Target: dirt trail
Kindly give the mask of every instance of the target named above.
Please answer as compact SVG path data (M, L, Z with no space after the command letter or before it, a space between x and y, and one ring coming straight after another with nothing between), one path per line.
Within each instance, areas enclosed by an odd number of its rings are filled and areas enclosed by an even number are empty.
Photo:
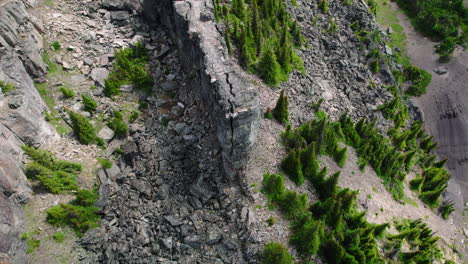
M435 140L439 143L437 150L439 157L449 157L448 166L453 176L448 189L450 198L455 200L457 208L460 213L468 199L468 176L465 172L468 168L468 104L464 98L468 98L468 62L468 51L457 48L451 61L446 64L439 63L434 47L436 43L416 32L409 20L403 13L399 13L398 17L407 37L407 51L413 64L431 73L433 77L432 82L428 88L427 93L417 98L413 98L414 102L419 106L424 115L426 128L429 134L434 136ZM434 71L438 68L445 69L447 73L439 75ZM396 3L391 3L393 7L397 8Z

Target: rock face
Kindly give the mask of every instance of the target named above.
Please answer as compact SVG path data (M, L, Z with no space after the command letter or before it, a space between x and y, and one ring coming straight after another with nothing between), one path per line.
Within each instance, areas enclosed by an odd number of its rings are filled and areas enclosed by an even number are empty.
M42 117L45 106L38 92L34 86L32 78L40 78L46 73L47 69L41 58L40 51L42 47L42 39L39 33L38 28L26 11L25 5L19 1L8 1L0 4L0 80L14 85L17 89L7 94L0 93L0 206L1 210L0 219L0 259L14 263L24 263L25 244L19 240L22 229L22 218L23 214L20 205L28 201L31 191L22 169L23 154L20 145L29 144L39 146L55 135L55 131Z
M258 96L255 87L247 82L238 66L229 60L227 52L224 48L222 36L217 31L215 22L205 17L201 19L202 14L208 9L212 9L211 1L198 1L192 0L180 1L162 0L164 1L145 0L143 6L146 17L153 20L157 18L168 28L179 49L180 60L186 72L193 74L191 86L195 89L206 104L217 131L217 137L221 147L225 171L231 176L235 175L244 165L248 154L255 140L258 121L260 116Z

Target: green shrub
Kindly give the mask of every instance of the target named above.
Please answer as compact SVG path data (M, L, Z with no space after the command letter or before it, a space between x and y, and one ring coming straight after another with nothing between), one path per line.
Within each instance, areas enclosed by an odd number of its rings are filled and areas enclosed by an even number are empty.
M73 204L84 206L92 206L95 204L99 197L99 194L97 193L97 189L91 190L85 189L81 189L76 192L75 194L76 198L77 199L73 200Z
M53 42L51 46L54 51L57 51L61 49L61 45L58 41L54 41L56 42Z
M275 87L279 85L284 79L282 75L281 67L277 60L277 58L275 54L271 48L268 48L261 56L257 67L259 74L262 79L267 85Z
M122 119L118 117L115 117L111 119L107 124L110 129L114 131L116 137L124 137L127 135L128 131L128 127L126 123Z
M261 255L261 263L264 264L292 264L293 260L292 256L288 252L287 248L280 244L273 242L271 242L266 245L265 245L264 249L260 255Z
M280 175L275 174L265 173L263 177L262 184L262 192L266 194L271 200L276 200L280 199L283 195L285 191L284 178Z
M72 111L68 111L69 116L72 124L72 128L80 143L85 144L97 143L97 138L95 130L93 126L88 120L87 118L80 114Z
M407 89L405 93L408 95L413 96L420 96L425 93L426 93L427 87L431 82L432 80L432 75L426 71L422 69L420 69L414 66L409 66L405 67L404 72L406 79L412 82L412 85Z
M108 169L112 167L112 162L106 159L102 159L98 158L98 160L103 168L106 169Z
M269 111L264 114L264 118L271 120L275 119L274 118L273 113L270 111Z
M296 219L300 216L306 211L307 207L307 196L304 194L300 194L293 191L292 191L287 190L284 194L281 198L281 199L277 201L278 204L285 217L289 219Z
M113 153L116 155L122 155L123 154L123 150L121 148L117 148L113 150L115 151Z
M378 58L377 58L373 60L372 60L370 64L371 71L374 73L378 73L380 70L380 65L379 65L380 63Z
M343 168L346 162L347 156L347 148L345 147L341 149L340 149L335 152L334 159L336 163L337 163L339 167Z
M288 115L289 117L288 110L288 97L284 95L284 90L282 90L280 94L280 96L276 104L276 106L273 110L272 113L275 119L279 121L280 123L284 124L288 124Z
M281 167L283 170L291 179L294 182L298 185L302 185L304 181L304 177L303 176L300 155L297 150L292 150L281 163Z
M325 199L335 194L338 188L337 183L338 185L338 179L340 175L340 171L338 171L327 178L320 183L319 183L315 185L319 187L315 189L319 195L320 199Z
M146 92L150 91L154 82L151 75L147 72L146 67L148 60L148 52L142 43L136 43L133 47L121 49L115 52L115 61L113 65L113 70L110 72L108 77L105 81L104 94L109 97L120 94L119 88L123 85L128 84L134 84L136 88L140 89Z
M447 186L445 185L443 185L436 189L428 191L423 192L419 195L420 199L430 207L432 208L436 208L439 205L440 199L441 194L444 192Z
M329 9L329 5L328 0L320 0L319 4L319 8L321 9L323 13L328 13Z
M27 245L28 247L26 251L27 254L29 254L33 252L34 252L34 250L40 246L40 240L30 239L27 240Z
M13 84L9 83L7 83L3 81L0 80L0 89L3 94L6 94L11 92L15 90L16 90L16 88Z
M62 94L64 98L73 98L75 96L75 92L73 90L62 86L62 87L59 88L59 89Z
M97 103L91 98L83 94L82 97L82 102L84 106L84 110L89 112L91 113L96 111L97 107Z
M63 242L65 238L65 234L62 232L57 232L52 235L52 236L54 240L58 243L62 243Z
M439 210L440 213L443 218L444 219L448 219L451 213L455 211L454 204L453 202L449 202L445 201L440 205Z
M69 204L60 204L46 210L48 223L49 223L55 226L62 227L68 226L73 229L78 236L81 236L88 230L99 226L100 220L99 216L96 213L100 210L93 206L85 206Z
M324 229L325 225L322 221L318 221L308 220L303 225L296 227L291 240L291 244L295 246L301 254L308 256L316 254L320 248L321 242L324 237Z
M133 122L138 118L139 114L139 112L135 110L132 110L129 117L129 122Z
M421 191L422 184L424 183L424 177L417 177L415 178L409 182L410 188L411 190L416 191Z

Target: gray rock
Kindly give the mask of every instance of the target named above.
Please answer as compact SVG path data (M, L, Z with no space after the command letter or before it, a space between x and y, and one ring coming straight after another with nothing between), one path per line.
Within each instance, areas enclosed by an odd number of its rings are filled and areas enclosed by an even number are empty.
M200 236L194 235L189 235L184 238L184 243L192 247L193 248L197 249L201 247L202 245L202 243L199 237Z
M108 78L109 72L107 69L103 68L94 68L91 72L91 73L90 77L101 86L104 87L105 83L104 80Z
M163 246L167 248L167 249L171 249L173 245L173 239L172 237L169 237L165 238L161 238L160 240Z
M176 82L169 81L171 82L164 82L160 84L161 89L165 92L170 92L175 90L179 87L178 86Z
M174 227L179 226L183 224L183 222L179 220L179 219L174 216L166 216L165 218L171 225L172 226Z
M106 141L110 141L114 136L115 135L114 131L107 126L105 126L98 132L98 136L104 140Z
M442 67L439 67L435 69L434 70L435 73L439 75L442 75L447 73L448 71L449 70L445 67L441 66Z
M392 48L387 45L385 45L385 53L389 55L393 55L393 51Z
M130 18L130 14L126 11L112 11L111 14L111 20L118 21L126 21Z

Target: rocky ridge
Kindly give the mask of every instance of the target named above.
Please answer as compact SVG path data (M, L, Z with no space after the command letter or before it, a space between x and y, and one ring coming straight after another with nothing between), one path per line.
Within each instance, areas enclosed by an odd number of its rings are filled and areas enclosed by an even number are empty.
M41 57L42 41L40 35L42 28L39 22L26 12L26 4L30 5L35 3L24 3L20 1L1 1L0 6L0 79L15 86L15 90L7 94L0 93L0 206L2 210L0 218L0 262L4 260L19 263L24 262L24 245L20 240L23 222L23 213L20 205L26 203L30 199L31 191L29 185L22 169L23 152L20 145L28 144L39 146L46 143L56 136L54 129L42 117L45 109L45 105L33 84L33 79L41 80L47 69Z

